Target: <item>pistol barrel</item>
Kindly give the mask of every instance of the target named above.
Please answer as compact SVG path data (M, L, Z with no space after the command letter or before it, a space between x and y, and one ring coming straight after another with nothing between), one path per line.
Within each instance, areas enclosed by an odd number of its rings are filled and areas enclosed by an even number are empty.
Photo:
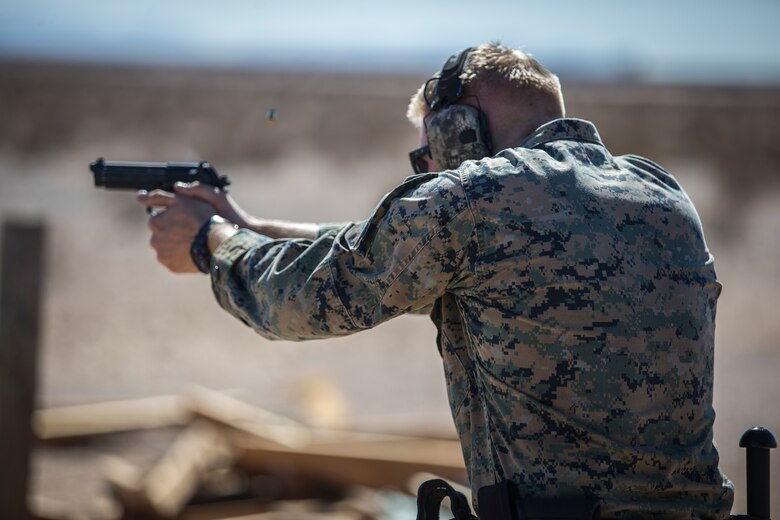
M230 183L229 179L225 176L220 176L208 162L170 162L166 163L156 162L132 162L108 161L100 158L90 163L90 169L93 173L95 186L109 189L132 190L145 190L149 191L158 189L172 192L174 185L178 182L185 182L189 183L197 181L203 184L208 184L222 189Z

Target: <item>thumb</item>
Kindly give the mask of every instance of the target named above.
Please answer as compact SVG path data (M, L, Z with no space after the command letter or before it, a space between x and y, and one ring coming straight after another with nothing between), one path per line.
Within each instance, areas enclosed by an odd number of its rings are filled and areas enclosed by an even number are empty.
M215 187L197 182L189 183L185 183L179 182L174 185L174 190L177 195L181 195L204 201L214 206L218 204L220 196L219 190Z

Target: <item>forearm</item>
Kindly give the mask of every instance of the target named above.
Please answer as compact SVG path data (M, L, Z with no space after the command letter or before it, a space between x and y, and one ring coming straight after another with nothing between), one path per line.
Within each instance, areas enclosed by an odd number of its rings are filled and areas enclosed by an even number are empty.
M299 223L286 221L263 219L253 217L249 217L244 223L243 227L257 233L272 239L301 238L314 240L319 236L321 228L320 225L312 223ZM208 237L208 246L211 253L215 251L224 240L231 237L237 232L233 225L227 224L222 224L211 227Z
M316 239L319 232L319 225L312 223L301 223L288 221L265 219L254 217L248 217L246 228L259 234L261 234L273 239L296 238Z
M318 225L313 223L303 223L255 217L241 208L230 195L224 192L216 191L202 193L209 196L209 201L214 207L218 215L237 225L239 228L246 229L273 239L298 238L313 239L317 238L320 229Z

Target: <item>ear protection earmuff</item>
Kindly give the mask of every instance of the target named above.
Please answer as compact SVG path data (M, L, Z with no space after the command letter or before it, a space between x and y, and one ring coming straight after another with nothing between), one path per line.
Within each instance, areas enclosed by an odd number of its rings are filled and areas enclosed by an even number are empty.
M475 48L470 47L450 57L444 64L438 77L433 79L437 82L429 99L427 94L425 98L430 110L425 123L428 143L432 159L443 169L454 169L467 160L475 160L492 155L491 151L492 147L486 116L482 110L474 106L457 103L463 96L463 86L460 76L463 71L469 55Z

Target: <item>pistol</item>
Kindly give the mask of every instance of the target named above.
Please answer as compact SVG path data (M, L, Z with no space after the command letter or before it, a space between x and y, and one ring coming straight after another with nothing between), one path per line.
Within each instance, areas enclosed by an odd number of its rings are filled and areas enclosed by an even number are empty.
M142 190L151 191L156 189L173 192L175 183L180 182L191 183L196 181L216 187L222 190L231 183L227 176L221 175L207 162L170 162L166 163L148 162L132 162L106 161L102 157L90 163L90 169L94 176L94 183L96 187L104 187L108 189L131 190Z

